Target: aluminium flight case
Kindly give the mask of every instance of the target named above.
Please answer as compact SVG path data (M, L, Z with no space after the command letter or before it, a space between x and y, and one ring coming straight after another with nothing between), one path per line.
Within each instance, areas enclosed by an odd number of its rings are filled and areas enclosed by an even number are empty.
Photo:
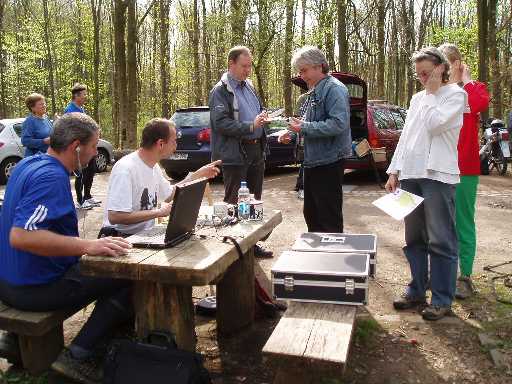
M368 303L368 285L369 255L352 253L316 252L292 251L284 251L271 269L273 295L276 299L307 302L314 302L355 305L363 305Z
M376 272L377 240L377 236L373 234L358 234L336 233L326 233L308 232L300 235L294 244L291 250L306 251L337 252L338 253L358 253L370 255L370 272L368 276L375 277Z

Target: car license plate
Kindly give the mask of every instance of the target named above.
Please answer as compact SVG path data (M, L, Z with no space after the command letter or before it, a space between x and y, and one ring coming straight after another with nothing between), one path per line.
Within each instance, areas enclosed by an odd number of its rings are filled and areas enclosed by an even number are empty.
M187 160L188 158L188 153L173 153L175 154L171 154L170 159L173 160Z

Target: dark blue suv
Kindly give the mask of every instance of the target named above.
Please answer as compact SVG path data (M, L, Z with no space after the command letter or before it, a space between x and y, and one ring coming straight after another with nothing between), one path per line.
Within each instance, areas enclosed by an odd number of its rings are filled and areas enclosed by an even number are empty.
M186 176L188 172L196 170L211 161L211 156L210 139L211 133L209 108L205 106L178 109L170 119L176 124L177 132L177 151L167 159L161 160L161 164L167 173L171 178L179 180ZM297 163L297 146L295 141L288 144L282 144L277 142L277 138L280 132L286 128L286 124L275 122L266 127L267 139L268 137L269 154L266 160L266 168L293 164Z

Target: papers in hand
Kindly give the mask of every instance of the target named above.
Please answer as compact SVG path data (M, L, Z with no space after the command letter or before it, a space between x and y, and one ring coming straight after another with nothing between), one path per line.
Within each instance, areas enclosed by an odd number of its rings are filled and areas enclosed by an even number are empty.
M424 199L421 197L406 191L397 188L394 193L390 193L374 201L372 204L397 220L401 220L409 214L421 204Z
M284 113L285 109L283 108L281 108L269 113L268 113L267 117L270 119L276 118L280 116Z

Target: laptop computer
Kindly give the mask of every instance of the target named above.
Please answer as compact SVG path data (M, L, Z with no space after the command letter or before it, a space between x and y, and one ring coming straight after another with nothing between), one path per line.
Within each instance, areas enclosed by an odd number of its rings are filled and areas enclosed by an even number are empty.
M191 237L193 233L202 201L207 182L207 178L202 178L181 185L177 185L168 221L167 227L159 226L146 230L140 232L126 238L134 247L143 248L154 248L159 249L172 247Z

